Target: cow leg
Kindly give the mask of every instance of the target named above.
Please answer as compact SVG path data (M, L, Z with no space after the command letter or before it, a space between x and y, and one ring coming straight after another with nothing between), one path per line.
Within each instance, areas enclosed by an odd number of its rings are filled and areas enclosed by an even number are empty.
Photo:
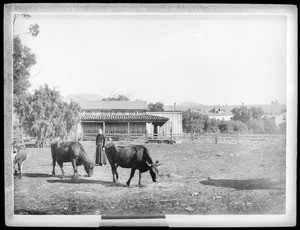
M72 159L72 163L71 161L73 168L74 172L74 176L72 177L77 178L78 176L77 167L76 163L76 159Z
M118 182L119 176L117 172L117 168L115 171L116 178L116 182Z
M14 169L13 167L14 171L14 175L18 175L18 164L14 164Z
M141 183L141 179L142 175L141 171L139 171L139 187L143 187L143 185Z
M52 175L55 175L55 172L56 160L53 160L53 166Z
M115 169L116 182L118 182L119 176L117 171L117 167L118 167L116 164Z
M19 177L20 178L22 178L22 166L23 164L19 162L18 163Z
M111 166L112 173L113 179L113 183L119 182L118 181L118 174L115 166Z
M116 183L115 174L116 169L112 167L111 170L112 170L113 182L114 183Z
M61 171L64 177L65 175L65 173L63 169L63 162L59 163L58 163L60 167Z
M134 168L132 168L131 171L130 177L126 183L126 184L129 188L130 185L130 182L134 175L136 169Z

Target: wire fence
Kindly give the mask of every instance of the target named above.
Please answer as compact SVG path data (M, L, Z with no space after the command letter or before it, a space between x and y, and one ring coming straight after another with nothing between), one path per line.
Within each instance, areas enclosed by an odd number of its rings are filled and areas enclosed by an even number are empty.
M114 133L110 133L105 135L110 138L114 141L119 141L127 143L164 143L169 144L192 143L213 143L217 144L221 143L230 144L255 144L272 142L273 143L286 143L286 135L258 134L238 134L240 133L233 134L211 133L193 133L171 134L146 134L136 133L124 134ZM57 139L46 140L43 144L37 142L37 139L33 137L28 137L22 141L27 147L48 147L52 143ZM79 133L70 136L65 140L91 141L95 141L96 137L98 133L84 133L78 134Z
M250 144L253 143L282 142L286 142L286 135L259 134L241 134L237 133L235 134L197 133L168 134L142 134L138 133L134 134L126 134L110 133L105 136L112 138L113 141L139 141L147 143L155 142L158 143L170 143L195 142L208 142L217 144L220 143L232 143L230 144L246 143ZM97 133L83 133L75 135L74 139L84 141L95 141Z

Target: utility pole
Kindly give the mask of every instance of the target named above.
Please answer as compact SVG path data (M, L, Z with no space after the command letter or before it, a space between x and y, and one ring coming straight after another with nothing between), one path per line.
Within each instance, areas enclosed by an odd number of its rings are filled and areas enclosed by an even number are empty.
M273 113L272 109L273 101L271 101L271 117L273 117Z

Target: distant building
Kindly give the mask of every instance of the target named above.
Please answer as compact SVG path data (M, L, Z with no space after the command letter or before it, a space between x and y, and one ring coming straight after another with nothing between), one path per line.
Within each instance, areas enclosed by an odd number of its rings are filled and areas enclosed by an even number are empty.
M278 126L282 123L285 123L286 121L286 111L283 111L277 114L266 114L262 117L265 117L273 119L276 126Z
M275 120L275 124L278 126L280 125L278 124L285 123L286 121L286 111L284 111L276 115L274 115Z
M210 107L206 106L196 110L192 110L195 112L197 112L201 114L206 115L211 119L214 118L214 119L227 121L232 119L233 115L231 111L227 111L226 108L227 107Z
M146 124L148 133L155 133L155 132L159 134L182 134L182 112L180 111L165 111L161 112L147 112L147 114L161 117L165 117L168 118L168 121L163 125L157 128L159 129L155 131L152 129L155 127L150 125L152 124L148 123L147 126Z
M107 134L142 134L147 132L147 128L150 125L154 131L155 130L164 125L169 119L166 117L152 115L145 113L148 109L146 101L136 100L138 101L84 101L78 102L82 109L81 121L78 128L79 132L86 133L97 133L100 128ZM147 127L145 124L149 124Z

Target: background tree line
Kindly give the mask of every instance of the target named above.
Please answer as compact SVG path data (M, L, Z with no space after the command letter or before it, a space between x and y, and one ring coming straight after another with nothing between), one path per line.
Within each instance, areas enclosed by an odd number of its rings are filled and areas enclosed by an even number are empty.
M59 91L49 88L47 84L42 85L32 93L29 93L30 81L30 70L36 63L36 57L29 47L22 44L21 35L29 34L35 37L40 33L39 24L33 24L29 26L28 30L17 34L15 32L15 24L18 20L31 18L31 16L27 14L15 14L13 20L13 26L14 30L13 39L13 109L15 119L14 128L18 135L24 134L33 137L37 138L37 146L42 147L46 140L50 138L50 140L57 137L63 137L65 138L73 133L80 118L80 107L78 103L72 101L69 103L63 101Z
M232 119L227 121L223 120L219 120L214 118L209 118L208 115L204 115L197 112L194 112L189 110L183 111L183 128L185 132L197 132L195 133L212 132L231 133L238 132L243 133L266 134L285 133L285 123L281 124L278 128L275 124L274 119L263 116L265 111L260 107L255 107L247 108L246 106L242 106L239 108L234 108L232 111L233 115Z

